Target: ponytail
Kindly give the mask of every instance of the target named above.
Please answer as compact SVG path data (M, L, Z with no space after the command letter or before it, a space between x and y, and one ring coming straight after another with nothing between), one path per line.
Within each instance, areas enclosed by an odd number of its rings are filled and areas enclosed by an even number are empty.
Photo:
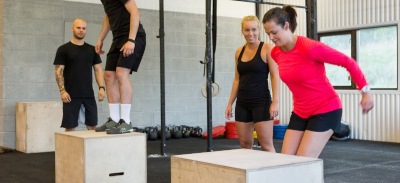
M288 16L288 21L290 25L290 29L293 33L297 27L297 23L296 18L297 18L297 14L295 10L292 6L288 5L286 5L281 8L286 12L287 12Z

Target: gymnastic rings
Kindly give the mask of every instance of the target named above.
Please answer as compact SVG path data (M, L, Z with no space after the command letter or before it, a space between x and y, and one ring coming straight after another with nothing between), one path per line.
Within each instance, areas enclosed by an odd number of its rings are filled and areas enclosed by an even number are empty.
M212 83L211 88L212 97L213 96L217 96L220 92L220 88L219 84L215 83ZM202 85L201 88L201 93L203 96L203 97L207 98L207 83L206 83Z

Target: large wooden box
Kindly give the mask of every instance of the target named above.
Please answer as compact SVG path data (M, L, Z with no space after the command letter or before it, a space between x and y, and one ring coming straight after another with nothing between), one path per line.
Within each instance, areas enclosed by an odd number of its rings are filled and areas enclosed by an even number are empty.
M16 107L16 150L21 152L28 153L50 152L54 151L54 133L64 131L64 129L60 128L62 117L62 102L58 101L45 101L41 102L39 101L37 102L17 102Z
M171 156L171 182L174 183L225 183L310 183L319 183L323 182L323 161L318 159L294 156L247 149L232 150L211 152Z
M96 132L92 130L89 131L59 132L55 134L55 158L56 180L57 183L126 183L130 182L141 183L146 183L147 179L147 166L146 143L145 133L132 133L113 135L109 135L104 132Z

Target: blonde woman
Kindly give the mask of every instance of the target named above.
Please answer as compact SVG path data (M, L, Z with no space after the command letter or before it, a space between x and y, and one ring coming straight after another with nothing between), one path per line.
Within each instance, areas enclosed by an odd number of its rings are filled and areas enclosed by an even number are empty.
M245 45L238 48L235 54L235 74L231 92L227 107L226 106L225 117L229 119L233 117L232 106L236 99L235 115L236 127L241 148L252 149L253 141L253 130L256 129L258 140L263 151L275 152L272 136L273 134L273 118L278 116L279 103L278 105L279 95L279 83L278 69L276 63L271 59L270 52L273 46L260 41L259 39L260 29L260 22L256 16L247 16L242 19L242 33L246 41ZM271 76L273 99L271 96L268 81L268 76Z

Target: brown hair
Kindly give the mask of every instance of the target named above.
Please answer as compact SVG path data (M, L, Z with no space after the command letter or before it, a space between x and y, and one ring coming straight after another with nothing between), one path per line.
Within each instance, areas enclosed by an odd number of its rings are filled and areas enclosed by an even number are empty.
M297 22L296 20L297 14L295 10L292 6L288 5L286 5L281 8L278 7L270 9L264 16L262 22L263 24L267 22L272 20L282 27L284 26L285 22L287 22L289 23L291 32L294 32L297 26Z

